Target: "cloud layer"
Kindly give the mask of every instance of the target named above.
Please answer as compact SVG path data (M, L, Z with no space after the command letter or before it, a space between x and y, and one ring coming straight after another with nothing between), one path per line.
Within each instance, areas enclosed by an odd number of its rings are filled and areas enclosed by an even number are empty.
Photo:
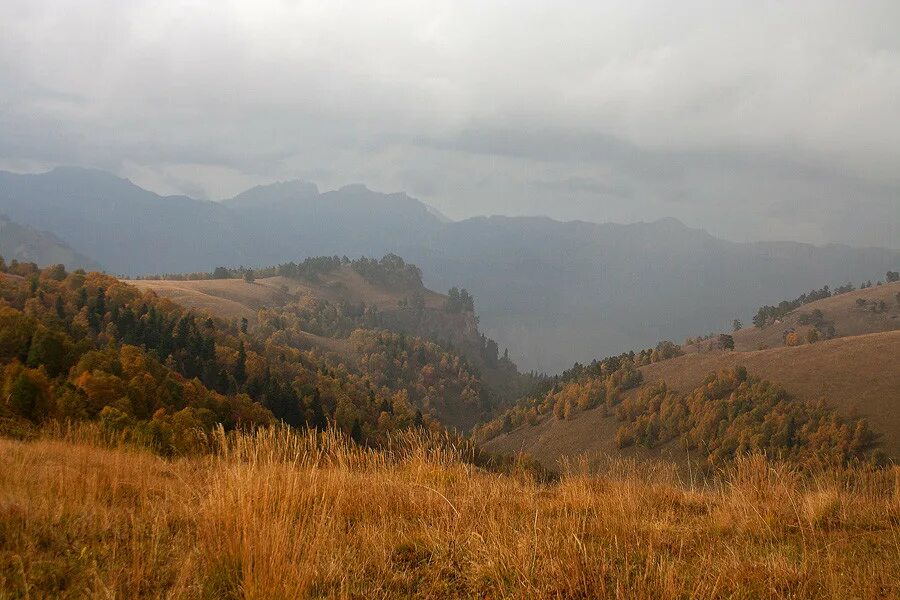
M628 221L672 216L736 240L781 238L900 246L900 36L900 4L893 2L465 2L319 2L264 0L253 2L0 0L0 167L26 171L61 163L107 168L155 190L221 198L259 182L301 177L332 187L358 180L383 190L407 190L454 218L486 213L541 214L568 219Z

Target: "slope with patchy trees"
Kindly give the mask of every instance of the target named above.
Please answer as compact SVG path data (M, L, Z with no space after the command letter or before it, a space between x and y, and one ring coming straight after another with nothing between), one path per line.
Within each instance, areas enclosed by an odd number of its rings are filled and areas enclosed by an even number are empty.
M574 368L560 378L547 381L552 387L533 399L525 401L478 430L488 449L500 452L527 451L549 466L558 466L561 459L584 453L650 458L664 456L683 462L688 455L717 463L720 457L749 449L764 450L804 461L825 455L860 458L859 448L867 456L879 453L892 460L900 458L900 370L900 298L900 285L889 271L886 284L865 285L859 290L847 285L832 293L824 287L785 304L775 320L766 319L762 326L741 327L731 333L690 338L674 352L656 354L667 359L647 362L648 350L620 356L632 362L644 383L640 389L626 394L625 402L612 408L604 400L601 362ZM678 425L661 425L663 407L670 411L698 396L709 378L728 377L740 368L746 368L751 378L772 382L753 386L752 402L783 413L786 406L806 412L805 420L815 419L818 438L829 450L812 450L814 443L799 444L797 437L777 434L789 422L771 415L761 420L761 433L751 421L729 432L730 422L707 432L711 439L699 442L692 422L706 412L695 405L695 410L677 419ZM540 406L554 405L553 418ZM782 447L774 443L787 438L792 444ZM725 398L707 398L714 407ZM572 377L579 372L589 372L588 377Z
M383 378L377 370L323 355L319 350L302 348L283 327L249 331L245 323L198 316L168 300L99 273L67 272L60 266L40 270L30 264L0 278L0 362L4 400L0 407L8 429L27 433L30 426L51 419L97 419L117 429L151 437L169 450L178 449L178 431L210 429L217 422L229 427L253 426L282 420L291 425L321 427L329 423L362 442L376 443L391 431L412 426L440 427L433 419L443 406L470 406L472 398L484 399L479 378L450 356L414 338L409 350L417 361L403 371L404 378ZM389 344L374 344L366 350L369 363L400 359ZM432 388L444 391L440 403L430 395ZM447 367L431 372L430 359Z
M393 254L379 260L364 258L353 260L343 257L314 257L273 267L253 270L254 280L250 285L242 278L250 270L219 268L210 273L165 275L166 279L144 279L132 282L140 288L154 291L195 309L234 319L246 319L251 330L267 338L277 332L297 346L335 355L335 360L350 365L361 365L358 348L347 342L353 332L360 329L370 331L388 330L435 344L461 362L463 369L479 380L479 405L466 404L473 410L454 410L442 416L447 424L466 429L508 406L531 390L542 379L534 374L522 374L497 343L479 332L473 297L465 290L452 288L446 297L422 286L419 269Z

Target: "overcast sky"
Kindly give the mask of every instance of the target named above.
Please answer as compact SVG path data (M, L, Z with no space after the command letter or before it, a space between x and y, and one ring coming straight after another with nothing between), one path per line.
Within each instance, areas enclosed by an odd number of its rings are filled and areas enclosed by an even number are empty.
M257 183L298 178L314 181L325 190L356 181L382 191L407 191L455 219L481 214L543 214L562 219L633 221L672 216L733 240L786 239L900 246L900 1L671 2L461 1L360 2L330 1L0 0L0 168L29 172L64 163L108 169L155 191L221 199Z

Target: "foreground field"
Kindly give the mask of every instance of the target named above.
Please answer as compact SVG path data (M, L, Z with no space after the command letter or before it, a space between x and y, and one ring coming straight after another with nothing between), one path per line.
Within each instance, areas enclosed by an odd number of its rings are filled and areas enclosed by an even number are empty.
M759 457L745 458L718 480L702 486L679 482L667 467L612 463L599 475L571 473L554 483L540 483L523 472L505 476L486 472L463 461L463 452L434 441L406 438L384 453L349 447L334 436L304 436L280 430L265 430L255 436L219 437L210 456L168 462L141 450L107 447L80 434L28 442L0 440L0 597L343 598L423 597L520 598L886 598L900 595L900 472L859 470L804 478L786 466L769 464Z

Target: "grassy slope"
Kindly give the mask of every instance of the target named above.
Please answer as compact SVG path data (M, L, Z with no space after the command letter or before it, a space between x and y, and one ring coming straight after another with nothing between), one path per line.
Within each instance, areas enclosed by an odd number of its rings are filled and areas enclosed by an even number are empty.
M321 276L319 282L301 281L283 277L259 278L252 284L240 279L180 281L170 280L128 280L131 284L142 290L150 290L179 304L190 309L207 312L226 319L247 318L252 322L261 308L282 306L292 301L299 295L321 299L336 303L342 300L353 303L364 302L368 305L375 305L382 311L397 310L397 302L410 294L401 291L387 290L371 284L348 266L343 266L335 272ZM351 345L347 340L333 339L305 332L310 346L345 355L351 353ZM427 309L442 310L446 296L426 289L424 294Z
M692 354L642 367L646 382L664 380L679 391L691 391L710 373L730 366L743 365L753 374L777 382L799 398L813 400L824 397L831 405L848 412L854 410L870 419L873 429L881 434L882 449L895 460L900 460L900 332L888 332L832 340L804 346L776 348L762 351ZM608 453L615 456L648 457L655 454L640 447L620 451L612 440L620 423L612 416L603 416L598 409L575 414L571 420L558 420L551 415L534 427L527 425L489 441L484 447L495 452L527 452L546 465L556 467L560 458L582 454ZM684 458L674 446L663 450L663 455L676 460Z
M750 326L733 333L736 350L757 350L761 344L771 348L783 345L782 333L793 328L803 336L811 327L798 324L799 315L818 309L822 311L825 319L834 322L838 336L852 336L878 332L900 330L900 306L896 299L896 294L900 293L900 282L898 282L847 293L821 300L802 306L788 314L780 323L761 329ZM860 298L870 301L884 301L887 307L886 312L874 314L869 307L861 308L855 302ZM697 350L696 346L685 350Z
M808 304L787 315L783 322L761 330L751 327L734 333L737 352L711 351L703 344L686 348L687 354L678 358L641 367L646 382L664 380L679 391L691 391L711 372L736 365L744 365L753 374L780 384L799 398L812 401L824 398L833 406L868 417L874 430L882 434L882 449L895 460L900 460L900 314L895 296L900 290L900 282L849 293ZM558 466L561 458L583 453L635 457L656 455L639 447L621 452L612 440L619 423L612 417L603 417L598 410L577 414L571 421L559 421L551 416L534 427L526 426L490 441L485 447L496 452L525 451L552 468ZM839 338L796 347L783 347L781 332L792 327L804 333L807 328L797 325L799 314L817 309L822 310L826 319L834 322ZM878 315L856 305L856 298L884 300L889 309ZM662 454L676 460L684 459L675 447L662 449ZM754 350L761 343L770 346L765 350Z
M196 310L206 310L226 318L237 317L253 318L259 308L280 305L290 301L294 295L299 294L335 302L342 300L353 303L364 302L368 305L375 305L380 309L396 309L398 301L409 295L408 292L388 290L371 284L348 266L344 266L334 272L321 276L319 282L302 281L281 277L261 278L250 284L240 279L188 281L144 280L128 281L140 289L148 289L170 298L182 305ZM446 297L430 290L424 290L426 308L438 309L442 307Z
M331 436L319 442L297 434L263 430L255 438L239 437L215 457L165 461L141 451L103 448L81 436L25 442L0 441L0 596L29 598L136 597L157 598L636 598L847 598L890 598L900 594L898 539L900 518L900 471L827 473L805 482L788 469L756 458L741 460L718 487L690 488L678 483L670 468L613 464L600 476L566 475L557 483L541 484L524 475L508 476L486 473L463 463L455 453L407 438L393 455L347 447Z

